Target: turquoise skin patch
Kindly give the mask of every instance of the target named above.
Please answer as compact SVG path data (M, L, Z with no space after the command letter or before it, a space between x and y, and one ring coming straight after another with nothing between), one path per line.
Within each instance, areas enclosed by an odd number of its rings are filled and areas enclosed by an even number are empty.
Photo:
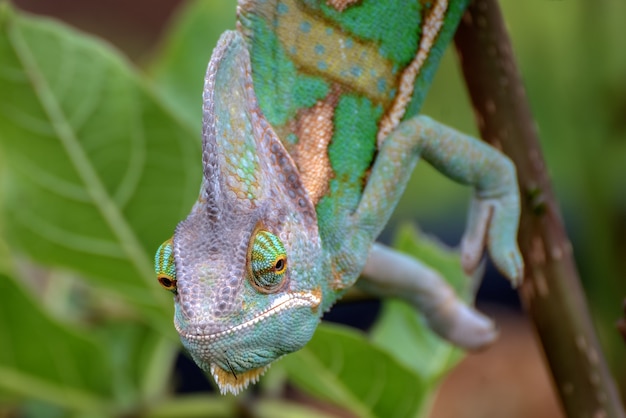
M417 49L420 36L420 27L422 19L421 12L422 6L419 1L391 0L382 1L370 0L362 0L357 7L349 8L341 12L323 2L306 2L313 8L319 8L324 17L334 22L340 27L358 39L377 42L380 46L380 52L382 56L403 66L408 64L413 58ZM401 32L395 29L402 28Z
M312 106L327 95L329 90L329 84L319 77L300 74L284 49L275 33L271 31L265 21L255 16L251 18L254 30L255 47L251 50L251 60L254 73L254 87L260 106L269 122L274 126L282 126L295 117L297 111L301 108L307 108ZM268 57L272 57L271 61Z

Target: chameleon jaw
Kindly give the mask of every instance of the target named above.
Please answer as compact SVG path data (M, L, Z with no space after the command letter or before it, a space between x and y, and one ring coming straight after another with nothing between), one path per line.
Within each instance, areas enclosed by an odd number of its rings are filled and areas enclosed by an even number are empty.
M212 333L203 333L203 326L187 325L184 329L176 319L175 326L180 335L184 345L190 352L195 362L206 372L210 372L220 390L221 394L231 393L236 395L252 384L256 383L273 361L286 352L278 353L273 356L261 356L261 361L244 361L240 363L237 358L232 358L224 348L233 342L233 338L241 339L241 335L247 335L247 329L253 327L259 323L287 311L287 315L291 316L289 311L307 308L314 312L318 310L322 300L322 291L320 287L310 291L299 291L284 294L276 298L270 306L262 313L235 326ZM260 348L252 339L243 340L245 354L253 357ZM312 331L306 340L302 340L291 351L301 348L312 335ZM283 324L283 333L285 328Z
M259 379L269 367L270 364L238 374L223 369L213 362L210 366L210 371L223 396L229 392L235 395L247 388L249 384L257 383Z
M269 309L254 317L242 323L222 331L206 334L202 333L200 328L193 332L182 327L175 320L175 327L179 335L190 341L215 341L232 334L240 332L245 329L256 324L261 321L282 311L299 307L309 307L315 311L321 303L322 297L321 289L318 288L312 291L305 291L290 293L283 295L273 302Z

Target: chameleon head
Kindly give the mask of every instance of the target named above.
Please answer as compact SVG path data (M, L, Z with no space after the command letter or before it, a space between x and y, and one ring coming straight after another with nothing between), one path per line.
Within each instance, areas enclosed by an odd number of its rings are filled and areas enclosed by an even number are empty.
M321 315L322 290L317 279L321 275L323 260L315 210L301 182L295 165L258 108L252 85L248 53L240 34L228 32L223 35L214 52L205 78L203 133L203 179L200 195L188 217L178 225L173 238L162 244L156 254L156 269L161 285L175 294L175 326L185 347L199 366L213 375L221 391L236 393L258 378L272 361L305 345L312 336Z

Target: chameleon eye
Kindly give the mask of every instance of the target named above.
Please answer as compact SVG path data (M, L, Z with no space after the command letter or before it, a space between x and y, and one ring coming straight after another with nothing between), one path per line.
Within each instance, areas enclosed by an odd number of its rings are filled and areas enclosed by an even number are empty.
M172 279L166 276L158 276L158 280L162 287L167 290L176 292L176 286L177 284L175 279Z
M277 274L283 274L286 269L286 255L282 255L277 258L274 264L274 272Z
M170 238L163 243L158 249L155 255L155 269L158 281L164 289L171 291L176 294L177 283L176 285L176 272L174 260L172 239Z
M287 265L287 259L285 249L278 237L267 231L259 229L253 237L248 254L248 268L249 278L254 287L261 292L266 293L276 292L281 288L285 281Z

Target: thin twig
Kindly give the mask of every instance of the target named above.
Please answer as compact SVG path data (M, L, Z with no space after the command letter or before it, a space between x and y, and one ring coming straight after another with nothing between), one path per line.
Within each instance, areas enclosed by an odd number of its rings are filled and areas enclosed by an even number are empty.
M526 267L524 282L520 290L520 295L539 337L564 409L568 417L621 418L626 416L619 396L596 337L573 258L571 245L564 228L542 155L535 126L513 55L510 41L496 0L475 0L464 17L455 38L455 42L482 136L485 140L501 149L514 161L517 168L522 198L522 215L519 240Z

